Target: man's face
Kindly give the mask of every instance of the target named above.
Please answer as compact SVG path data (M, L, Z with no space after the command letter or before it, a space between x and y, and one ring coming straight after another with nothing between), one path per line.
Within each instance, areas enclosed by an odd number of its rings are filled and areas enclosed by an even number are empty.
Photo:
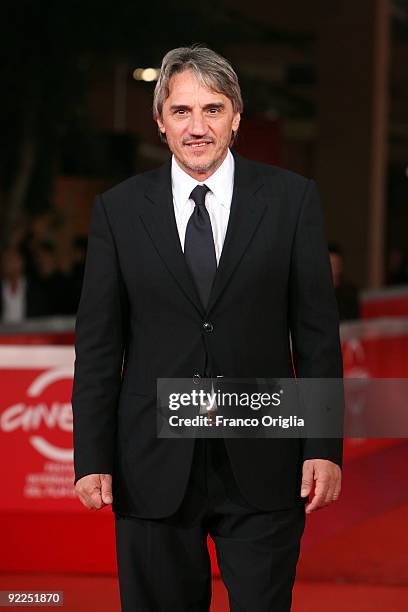
M166 136L167 143L181 168L194 178L200 181L204 180L214 173L226 157L231 138L232 132L237 130L240 122L240 113L234 113L231 101L225 95L212 91L202 84L191 71L187 70L172 77L170 81L169 96L164 102L161 116L157 121L161 133Z

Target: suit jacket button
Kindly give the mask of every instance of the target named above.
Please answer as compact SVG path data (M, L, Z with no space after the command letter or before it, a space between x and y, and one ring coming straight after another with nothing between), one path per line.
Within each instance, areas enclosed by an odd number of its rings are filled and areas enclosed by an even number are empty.
M194 372L193 375L193 383L195 384L199 384L201 376L200 375L198 372Z
M208 322L204 322L202 326L203 330L207 333L208 333L212 332L214 328L212 323Z

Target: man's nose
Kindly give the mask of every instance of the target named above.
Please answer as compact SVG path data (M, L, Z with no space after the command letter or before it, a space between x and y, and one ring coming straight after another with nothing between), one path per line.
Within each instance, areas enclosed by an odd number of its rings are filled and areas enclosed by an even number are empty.
M207 130L207 125L204 116L200 113L192 113L191 117L190 128L190 133L195 136L201 136L205 134Z

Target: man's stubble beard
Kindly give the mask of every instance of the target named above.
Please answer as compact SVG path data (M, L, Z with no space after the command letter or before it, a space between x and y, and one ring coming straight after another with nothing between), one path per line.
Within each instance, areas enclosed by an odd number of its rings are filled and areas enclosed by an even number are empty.
M218 156L214 159L210 161L205 164L198 164L200 163L194 164L187 160L183 160L184 167L194 172L200 174L205 174L212 170L215 171L221 164L223 160L226 156L227 152L226 150L225 153Z
M184 162L184 166L190 170L199 174L205 174L209 172L211 170L216 167L219 161L220 160L216 159L204 165L203 164L197 165L199 164L193 164L186 162Z

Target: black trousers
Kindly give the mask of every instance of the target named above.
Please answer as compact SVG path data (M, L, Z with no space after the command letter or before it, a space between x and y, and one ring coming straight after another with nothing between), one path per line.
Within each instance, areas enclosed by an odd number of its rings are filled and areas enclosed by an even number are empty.
M231 612L288 612L291 607L292 592L301 539L305 523L304 504L283 510L264 512L250 506L239 492L230 465L223 439L198 439L196 443L190 478L182 504L174 515L161 519L142 519L116 515L116 543L121 604L123 612L208 612L211 598L211 569L207 546L207 534L214 540L222 579L228 591Z

